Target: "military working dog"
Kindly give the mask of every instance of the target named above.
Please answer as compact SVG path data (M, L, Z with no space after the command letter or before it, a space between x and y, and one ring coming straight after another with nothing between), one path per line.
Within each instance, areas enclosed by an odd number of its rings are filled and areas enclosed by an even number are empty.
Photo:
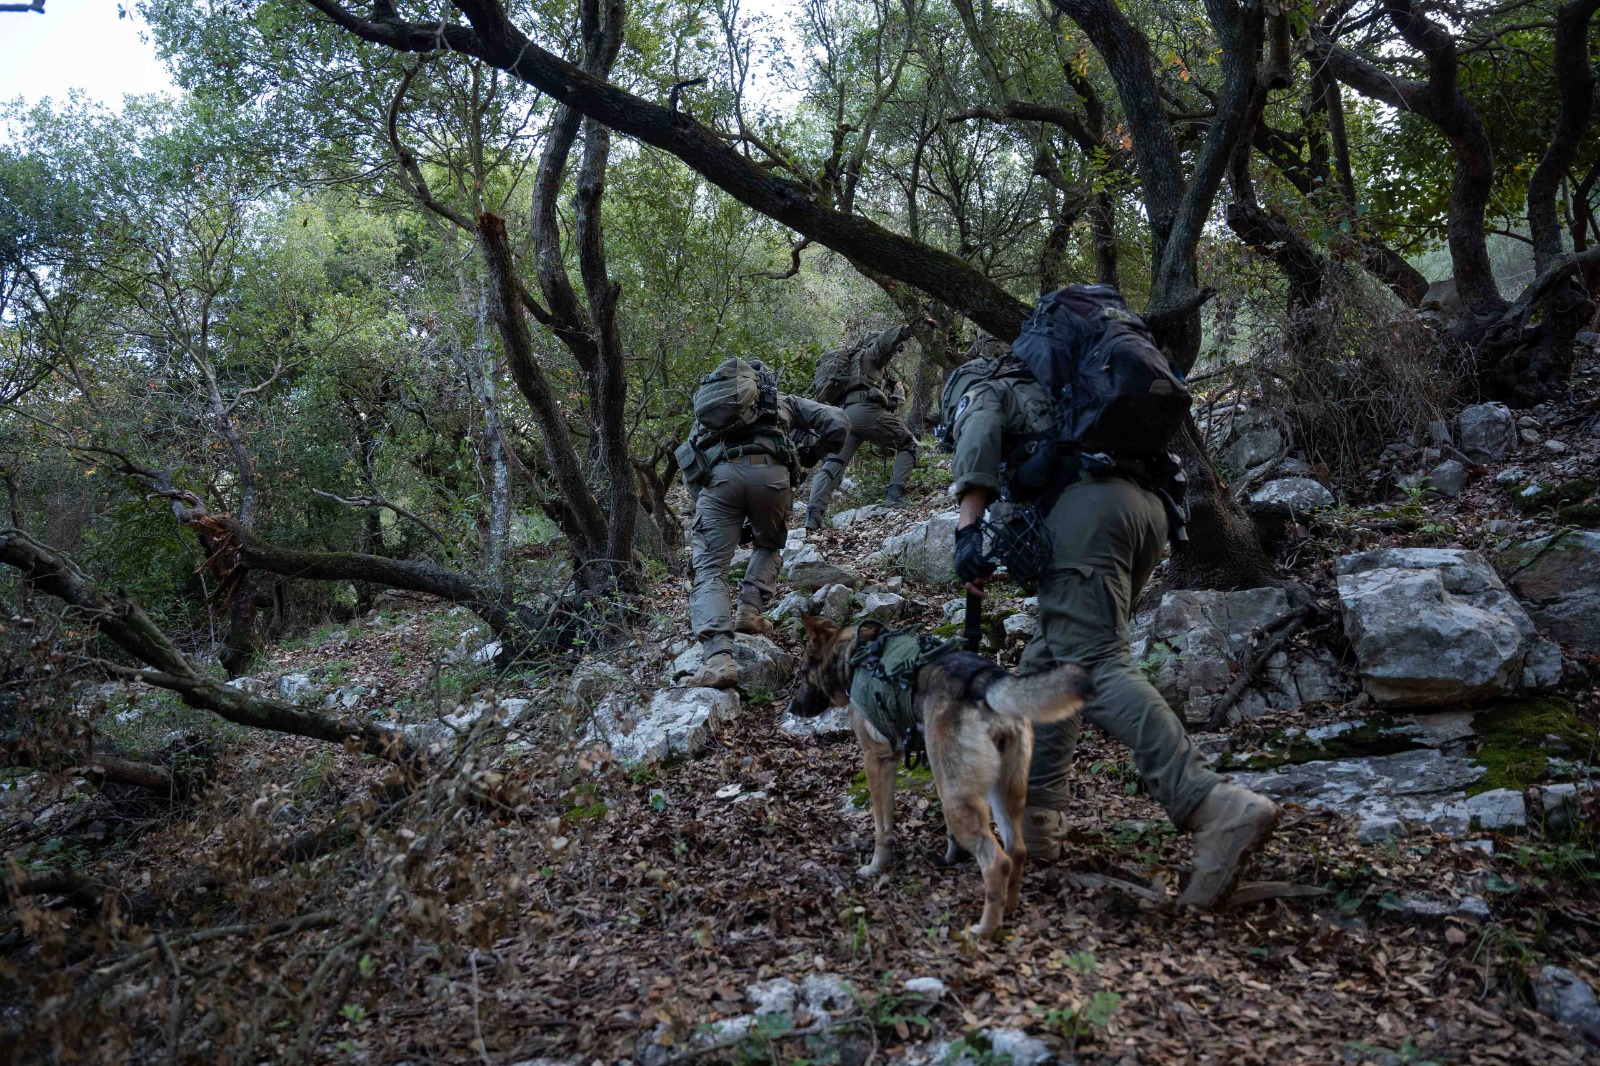
M1056 722L1075 715L1093 688L1085 671L1067 664L1019 677L976 654L952 650L933 657L917 670L911 685L913 719L920 727L947 826L946 864L956 863L964 851L976 857L984 879L985 903L980 922L969 929L969 935L988 938L999 930L1005 913L1017 909L1026 854L1022 826L1033 737L1032 722ZM799 715L814 715L849 702L853 675L852 654L860 643L882 634L883 628L872 621L842 627L822 617L803 615L808 648L791 708ZM874 877L886 870L893 858L893 813L899 738L886 736L851 702L852 726L863 750L874 823L874 852L871 862L857 870L858 877ZM990 826L991 816L1001 835L998 841Z

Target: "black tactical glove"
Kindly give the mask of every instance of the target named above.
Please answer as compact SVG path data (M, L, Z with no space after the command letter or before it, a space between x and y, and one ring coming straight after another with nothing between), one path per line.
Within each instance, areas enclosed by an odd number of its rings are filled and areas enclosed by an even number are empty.
M957 578L964 583L987 577L995 572L997 566L985 556L983 544L982 522L974 522L958 529L955 535L954 569Z
M797 448L797 457L801 466L808 469L824 458L828 453L808 444Z

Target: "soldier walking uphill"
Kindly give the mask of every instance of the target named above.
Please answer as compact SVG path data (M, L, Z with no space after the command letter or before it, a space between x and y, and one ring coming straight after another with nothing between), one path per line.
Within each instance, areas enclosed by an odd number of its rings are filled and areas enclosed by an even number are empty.
M895 457L885 501L894 506L903 502L905 487L919 454L915 436L893 412L901 402L899 384L889 372L889 364L911 334L909 325L901 325L865 337L853 348L834 349L820 359L813 391L818 400L840 406L850 421L849 439L825 458L814 476L805 519L806 530L820 529L830 500L845 470L864 441L895 451Z
M1040 629L1022 657L1025 671L1070 661L1088 670L1097 690L1081 716L1129 746L1144 783L1177 827L1194 833L1194 871L1181 902L1209 909L1231 891L1246 857L1269 836L1280 814L1272 801L1222 780L1196 751L1179 719L1131 660L1128 623L1132 607L1155 566L1170 532L1182 540L1182 470L1165 446L1189 410L1188 391L1139 320L1111 287L1075 285L1043 297L1008 356L960 365L952 374L942 401L960 508L956 541L956 576L977 593L1001 558L1014 578L1038 585ZM1024 825L1028 854L1048 861L1059 856L1068 795L1067 776L1081 727L1075 720L1037 728Z
M794 491L805 467L845 442L851 424L838 408L778 392L774 376L759 362L730 358L702 380L694 396L696 424L690 439L678 448L677 458L695 500L691 556L693 576L689 618L703 651L701 668L686 684L727 689L738 685L738 672L732 654L734 632L771 634L773 625L760 613L774 594ZM731 604L726 574L737 546L747 538L753 543L753 552L740 587L737 611ZM808 431L818 439L815 445L796 450L789 437L792 430Z

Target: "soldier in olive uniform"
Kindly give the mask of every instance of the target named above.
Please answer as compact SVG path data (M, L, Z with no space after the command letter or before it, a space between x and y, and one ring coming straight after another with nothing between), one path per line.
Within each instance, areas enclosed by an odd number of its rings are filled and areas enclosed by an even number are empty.
M701 669L684 683L693 686L732 688L738 684L738 672L732 655L734 631L770 635L774 627L761 613L774 594L793 501L793 488L803 468L812 465L821 455L843 446L851 426L842 410L801 397L779 393L775 413L732 438L726 436L706 444L709 476L690 490L695 493L691 556L693 579L690 603L690 622L704 652ZM740 586L736 611L731 602L726 574L746 524L753 532L753 551ZM796 451L788 437L795 428L815 434L818 443Z
M858 377L837 400L851 424L849 439L825 458L814 475L805 520L806 530L820 529L830 500L853 457L864 442L895 450L895 457L885 501L893 506L903 502L906 484L918 458L917 440L905 424L893 413L902 400L898 384L889 373L889 364L912 334L909 325L891 327L865 339L858 349Z
M1270 800L1224 781L1195 748L1178 717L1130 659L1129 619L1135 601L1158 562L1168 534L1167 510L1160 496L1129 476L1083 476L1065 488L1044 520L1053 539L1053 558L1038 587L1040 631L1025 651L1022 667L1030 671L1069 661L1088 670L1097 690L1081 716L1129 746L1144 783L1177 827L1194 832L1194 872L1181 901L1203 908L1214 906L1232 887L1245 858L1272 832L1280 812ZM1015 468L1021 446L1048 435L1056 417L1051 399L1024 365L1007 355L993 374L971 386L957 405L950 430L954 435L954 492L960 503L956 550L956 576L976 592L995 567L985 556L979 520L1002 489L1002 468ZM1050 861L1059 856L1069 794L1067 777L1081 727L1077 719L1036 728L1024 828L1029 855Z

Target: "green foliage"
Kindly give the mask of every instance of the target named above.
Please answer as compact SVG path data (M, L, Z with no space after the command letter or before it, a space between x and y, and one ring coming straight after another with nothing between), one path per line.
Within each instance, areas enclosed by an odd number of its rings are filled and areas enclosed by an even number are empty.
M1474 759L1485 767L1486 774L1468 789L1470 794L1501 788L1521 790L1546 777L1549 753L1556 752L1574 753L1583 758L1600 748L1600 735L1593 726L1579 718L1572 704L1564 699L1549 697L1527 699L1503 703L1474 715L1473 726L1479 737Z

